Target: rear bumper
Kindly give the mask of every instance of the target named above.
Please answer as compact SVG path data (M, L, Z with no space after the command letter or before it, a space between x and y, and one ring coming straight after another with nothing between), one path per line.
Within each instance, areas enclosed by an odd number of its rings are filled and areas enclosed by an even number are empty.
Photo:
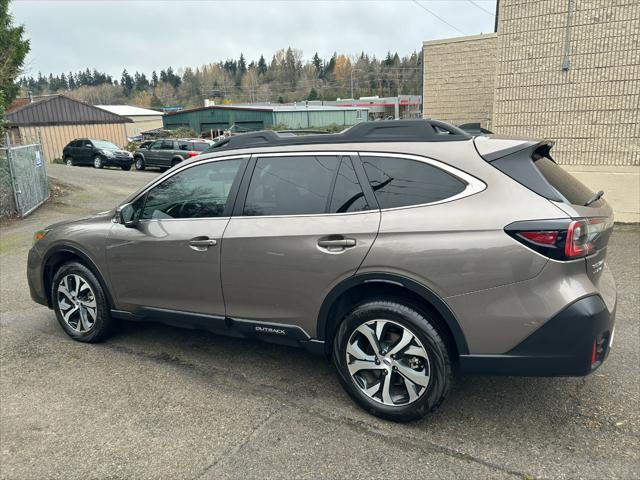
M615 322L615 304L611 313L599 295L592 295L576 301L563 310L509 352L498 355L460 355L460 373L465 374L490 375L537 376L583 376L592 372L600 366L608 356ZM596 341L595 362L592 361L594 357L594 343Z

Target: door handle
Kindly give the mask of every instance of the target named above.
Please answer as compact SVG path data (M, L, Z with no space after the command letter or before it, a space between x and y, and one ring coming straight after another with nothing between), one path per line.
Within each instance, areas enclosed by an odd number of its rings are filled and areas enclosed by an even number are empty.
M190 247L196 250L202 251L212 246L214 246L218 243L215 239L211 239L207 237L197 237L192 239L188 242Z
M342 249L354 247L356 244L356 240L351 238L339 238L337 239L324 239L318 240L317 244L319 247L332 249Z

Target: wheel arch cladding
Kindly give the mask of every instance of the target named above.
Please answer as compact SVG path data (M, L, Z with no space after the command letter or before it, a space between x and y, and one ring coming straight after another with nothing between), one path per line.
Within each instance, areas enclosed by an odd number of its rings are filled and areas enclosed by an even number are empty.
M469 350L465 336L454 314L448 305L436 294L427 287L411 279L397 274L381 273L367 273L348 278L334 287L326 297L321 306L318 317L316 337L325 342L325 353L330 354L335 333L339 325L347 313L357 304L373 298L389 298L407 301L417 308L426 311L435 323L434 327L442 334L455 359L459 355L468 354Z
M63 264L75 261L87 267L95 276L98 280L107 300L109 308L113 308L114 304L113 299L103 276L98 268L88 255L84 252L76 247L67 245L59 245L48 251L44 259L43 264L42 279L48 306L51 308L53 304L51 294L52 283L55 273Z

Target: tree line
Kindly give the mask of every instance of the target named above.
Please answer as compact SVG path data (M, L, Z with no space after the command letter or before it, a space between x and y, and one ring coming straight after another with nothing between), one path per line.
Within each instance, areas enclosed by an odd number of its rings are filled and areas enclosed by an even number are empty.
M30 76L22 76L18 82L24 96L30 91L35 95L54 93L63 93L93 104L128 104L154 108L179 105L185 107L201 106L206 98L222 103L275 102L283 103L306 100L331 100L354 97L375 95L390 96L401 94L420 94L421 56L417 51L402 57L389 51L384 59L378 59L365 53L353 56L335 53L328 59L321 58L316 52L310 60L304 60L302 50L289 47L277 51L268 62L262 54L258 60L248 61L242 53L238 59L229 59L194 68L190 67L175 69L171 66L149 75L138 71L131 73L124 69L119 79L95 69L67 73Z

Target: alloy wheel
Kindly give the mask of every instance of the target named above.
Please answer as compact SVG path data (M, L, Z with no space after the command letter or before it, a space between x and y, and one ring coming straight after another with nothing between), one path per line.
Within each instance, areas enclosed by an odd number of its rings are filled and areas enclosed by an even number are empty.
M77 332L82 333L90 331L95 324L97 316L97 306L95 294L89 283L81 276L77 274L69 274L64 277L57 286L57 298L59 309L63 319L68 326Z
M97 155L94 159L94 167L97 168L101 168L102 166L102 159L98 156Z
M398 323L389 320L377 319L362 324L353 331L347 343L346 353L347 367L354 383L365 395L382 404L392 406L405 406L418 400L428 389L431 372L428 354L420 341L413 332Z
M68 157L66 160L66 165L69 166L73 166L73 162L71 158L72 157Z

